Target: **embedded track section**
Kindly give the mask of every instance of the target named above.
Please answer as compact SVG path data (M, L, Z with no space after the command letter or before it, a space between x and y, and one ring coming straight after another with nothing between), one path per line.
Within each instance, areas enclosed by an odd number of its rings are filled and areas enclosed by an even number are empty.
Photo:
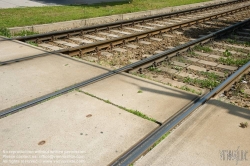
M223 96L228 93L228 91L236 90L236 85L244 83L249 82L250 67L250 63L249 59L248 60L242 63L238 70L232 73L222 82L208 93L207 93L201 97L188 107L180 111L179 113L162 124L159 128L152 132L152 133L130 149L121 156L111 163L110 165L128 165L134 162L148 151L154 144L157 141L165 134L171 131L174 127L180 123L185 119L193 112L213 97L223 94ZM201 38L195 41L193 41L181 46L165 52L158 55L160 60L164 54L167 55L163 58L168 61L170 55L178 56L181 52L186 51L190 52L195 45L204 46L211 42L216 45L224 46L224 48L230 48L238 51L242 53L245 52L249 58L250 55L249 39L248 37L240 36L240 34L244 34L244 30L249 32L250 28L250 21L249 19L245 21L229 27ZM245 95L241 95L242 101L246 100L248 103L250 94L248 92L250 88L245 86L242 91L246 91ZM150 62L150 58L144 60L145 63L149 62L150 66L154 66L157 58L156 55L154 60ZM224 56L226 57L231 56L228 50L226 49ZM222 43L220 41L224 39L234 44ZM246 103L241 106L250 108ZM232 54L238 54L236 51ZM239 92L240 90L237 92L243 94L243 92ZM233 95L229 95L229 98ZM242 122L241 125L245 125ZM219 40L215 42L214 40ZM232 38L234 39L232 42ZM238 45L241 44L241 46Z
M119 151L119 155L117 155L107 162L110 162L115 159L110 165L128 165L132 163L137 159L148 151L152 146L158 140L166 133L172 130L175 126L179 124L195 110L208 101L214 96L223 94L230 97L230 89L232 85L237 88L239 77L244 76L239 80L244 81L249 78L250 58L249 42L250 36L249 37L250 27L250 19L242 21L233 20L238 23L208 34L197 39L185 41L186 42L166 50L162 50L156 54L146 57L141 60L111 71L106 72L106 70L102 72L99 76L89 77L86 80L76 84L71 83L69 87L63 88L48 94L29 101L12 107L1 111L0 116L2 118L13 113L20 111L24 109L28 110L21 112L27 114L22 116L28 121L27 125L30 125L28 120L30 117L26 116L35 113L40 113L38 117L43 116L43 120L49 118L42 115L45 113L40 110L45 110L50 117L54 108L59 110L53 113L56 113L52 116L59 121L62 117L58 116L58 113L70 110L66 116L71 115L74 109L83 109L77 106L74 108L70 107L77 105L70 102L79 103L85 106L84 111L89 109L89 102L82 102L76 98L81 96L84 101L90 101L90 97L97 99L100 105L100 100L110 104L113 101L103 100L107 98L98 95L108 95L106 89L110 88L110 84L113 83L111 79L103 80L106 78L116 75L117 77L112 80L118 82L118 86L122 86L119 83L126 83L135 87L139 86L145 88L147 80L132 76L128 74L122 74L131 79L131 77L138 82L127 82L121 79L120 73L127 72L157 81L161 83L171 85L177 87L176 82L184 84L179 87L185 90L191 91L196 88L204 89L205 91L201 91L199 94L201 96L196 95L191 99L186 98L186 102L189 103L185 108L179 109L175 109L173 114L169 115L158 121L154 120L154 124L152 124L151 128L144 132L143 133L144 138L138 137L135 139L133 143L126 144L125 153L124 150ZM163 100L162 92L166 92L167 87L157 86L160 84L153 83L150 81L150 85L154 84L150 91L152 95L156 90L160 91L159 100ZM58 65L54 67L60 70L64 67L69 66L68 61L63 63L57 64L55 59L51 56L52 60L51 65ZM114 113L108 115L112 117L108 119L110 122L116 119L115 123L120 122L116 118L125 112L120 111L119 114L116 109ZM24 59L17 60L9 61L10 63L18 61L21 63L11 64L8 66L7 62L2 62L2 67L15 67L14 65L22 64ZM129 110L119 105L113 103L112 106L115 106L127 111L126 113L131 112L135 114L139 112ZM94 115L88 113L85 118L80 110L76 116L79 121L79 115L86 119ZM101 116L98 120L98 125L103 119L103 115L99 115L100 112L95 112L94 117ZM13 124L11 123L18 120L10 119L16 115L6 117L6 119L12 126ZM58 97L64 101L59 102L52 99L53 98L65 93L69 94ZM92 133L92 128L89 133L81 133L78 141L82 141L82 137ZM33 76L43 77L44 72L38 76L36 72L41 72L37 70ZM249 87L244 87L243 91L239 92L241 93L249 91ZM17 130L23 132L28 126L22 127ZM47 142L43 140L38 143L39 147ZM100 85L104 87L102 90L101 94L98 94ZM75 67L79 72L78 67L79 61L74 63ZM250 97L244 94L242 100L246 100ZM80 77L88 72L79 73L76 77ZM111 125L112 133L118 128ZM90 104L95 105L97 101L92 99ZM36 65L38 65L42 59L36 59ZM172 94L178 95L175 88L171 93ZM77 93L68 93L68 92L77 89ZM63 72L67 72L70 68L63 68ZM125 120L135 118L130 115L129 118L124 117ZM55 139L49 136L49 138L54 139L56 143L61 137ZM87 144L89 144L94 137L88 139ZM124 140L134 134L129 133ZM51 130L54 132L58 131L58 127ZM165 29L159 28L157 34ZM127 127L128 131L132 129L134 126ZM247 9L247 6L240 9L232 9L235 10ZM49 99L53 100L41 104L41 103ZM144 32L139 34L139 36L146 35ZM88 122L93 126L92 119ZM2 124L9 128L6 122ZM31 133L29 126L27 134ZM8 133L7 130L2 129L1 131ZM72 140L75 140L76 135L73 135ZM80 68L84 71L89 69L85 68ZM40 122L33 121L33 125ZM15 124L14 124L13 128L20 126ZM98 134L104 135L102 130ZM119 146L114 146L112 152L116 148ZM59 104L63 104L64 105L58 108ZM119 147L124 142L120 141ZM245 107L245 105L249 108L247 104L241 104ZM73 73L67 73L66 75L75 74ZM32 106L35 106L29 110L27 109ZM64 106L68 108L63 111ZM80 123L82 126L82 119L80 119ZM53 78L56 74L52 77L48 77L48 79ZM32 109L37 109L39 111L30 110ZM212 15L205 17L208 19ZM33 56L27 58L37 58ZM71 56L69 60L74 60ZM21 67L17 67L18 72ZM120 93L117 95L124 97ZM164 117L161 113L159 117ZM187 33L187 31L184 30L183 33ZM124 87L125 91L129 89ZM112 94L112 97L118 94ZM76 147L79 147L78 142L77 143ZM154 29L151 33L156 32ZM176 28L180 27L180 24L176 27ZM170 29L169 25L166 29ZM171 96L169 93L167 98ZM177 101L181 100L181 96ZM69 106L65 103L69 102ZM110 110L109 106L106 110ZM65 124L64 120L61 124ZM75 128L75 124L71 126ZM30 142L26 143L30 146ZM207 81L212 79L212 82ZM104 105L101 105L101 110ZM197 20L193 20L192 21L197 22ZM105 111L100 111L102 112L108 113ZM221 12L220 15L224 15ZM213 17L217 17L214 14ZM184 23L188 25L188 22ZM57 53L61 53L59 50ZM140 123L139 126L143 126ZM74 141L68 141L72 143ZM203 23L202 19L200 22ZM93 94L87 93L92 92ZM35 107L38 106L43 108ZM20 138L25 139L26 137ZM201 33L200 35L205 35ZM60 115L65 115L64 113ZM61 129L59 135L61 134ZM209 93L205 92L210 91ZM133 38L135 37L129 36ZM56 56L61 54L57 54ZM86 62L80 61L84 63ZM12 142L8 140L8 142Z

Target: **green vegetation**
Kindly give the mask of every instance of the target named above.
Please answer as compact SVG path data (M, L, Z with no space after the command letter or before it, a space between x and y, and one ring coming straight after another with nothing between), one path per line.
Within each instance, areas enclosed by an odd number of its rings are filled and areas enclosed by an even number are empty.
M136 110L126 108L113 103L108 100L105 100L96 96L93 95L87 92L84 92L78 89L75 91L80 92L95 98L99 100L103 101L107 103L117 107L121 109L131 113L144 119L146 119L150 121L154 122L158 124L159 124L161 123L155 120L156 119L151 118L144 114Z
M208 52L212 52L211 48L210 48L206 46L204 46L198 45L194 47L195 50L202 51L207 53Z
M187 52L190 53L188 54L195 57L200 55L195 54L195 53L196 52L192 51Z
M179 66L173 66L172 69L174 69L178 71L179 72L183 70L183 67Z
M184 80L184 82L192 85L197 85L201 87L202 88L206 88L211 89L219 85L220 82L218 80L214 79L207 79L201 80L196 78L194 79L189 77L185 77Z
M161 71L159 68L151 66L152 67L147 68L151 71L158 72L162 72Z
M173 6L202 2L208 1L210 0L185 0L177 1L155 0L134 0L130 3L126 2L103 3L91 5L80 5L58 6L36 7L22 8L18 8L0 9L0 23L1 27L11 27L33 25L50 23L64 21L75 20L89 18L119 14L121 14L142 11L156 9Z
M4 36L9 37L11 36L10 31L6 28L1 27L3 28L1 28L0 26L0 36Z
M15 33L14 36L27 36L31 35L38 34L37 32L27 31L29 30L24 30L18 33Z
M229 38L225 40L228 41L226 42L233 44L235 44L237 42L233 39Z
M223 55L227 57L232 56L232 53L228 50L226 49L224 53L223 51Z
M140 90L136 93L142 93L144 91Z
M220 57L219 62L226 65L234 65L240 67L238 66L242 66L247 63L250 59L250 57L247 57L243 59L235 59L231 57L226 57L228 58L221 58Z
M31 41L28 41L27 43L34 46L38 46L38 44Z
M201 71L200 74L207 77L208 79L217 80L219 79L219 76L214 73L209 72L205 72Z
M151 150L155 147L163 140L171 133L169 132L166 133L159 139L154 143L150 149Z
M196 94L200 95L203 93L201 91L197 91L186 86L182 86L180 89L190 92Z

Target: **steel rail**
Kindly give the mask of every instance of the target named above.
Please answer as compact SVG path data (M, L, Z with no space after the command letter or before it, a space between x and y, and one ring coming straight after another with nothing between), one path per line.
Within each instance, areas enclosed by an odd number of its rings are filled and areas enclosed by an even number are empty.
M75 55L80 55L89 51L94 51L92 50L98 51L103 48L111 47L111 48L117 44L124 44L129 41L138 40L144 37L149 37L155 34L160 34L166 31L177 29L181 27L190 26L197 23L214 18L217 18L216 15L210 15L205 18L193 19L195 20L187 21L182 23L178 23L174 25L164 27L153 30L147 31L140 33L129 35L119 38L112 39L107 41L97 42L93 44L87 44L85 45L72 48L69 48L56 51L48 52L41 55L36 55L28 57L14 59L6 61L2 61L0 62L0 66L17 62L19 62L31 59L38 57L44 56L55 53L62 53L67 54L72 56ZM246 6L241 8L242 11L245 8L249 8L250 6ZM229 13L232 11L230 10L227 12ZM233 10L237 10L239 9L235 9ZM224 13L220 13L221 15Z
M70 86L62 89L58 91L54 92L48 94L32 100L16 106L0 111L0 118L16 112L30 107L47 100L53 97L66 93L75 89L78 88L86 86L109 77L122 72L127 72L131 70L132 69L137 68L143 65L154 62L158 60L163 58L164 59L168 58L168 55L179 54L181 49L182 50L189 49L196 44L199 44L206 41L211 40L211 38L217 37L220 33L221 34L228 32L226 31L233 30L246 24L249 24L250 19L249 19L245 21L229 27L201 38L176 47L172 49L165 51L161 53L134 63L115 70L110 71L106 73L95 77Z
M174 117L170 119L165 122L159 127L149 135L134 146L118 158L109 165L113 166L128 165L132 163L142 155L158 140L166 133L168 132L181 122L186 118L193 112L196 110L205 103L212 97L219 93L222 90L234 81L237 77L243 73L244 73L249 70L250 66L250 60L248 63L244 65L234 73L231 75L223 82L215 88L210 92L203 96L192 105L184 110L180 113ZM249 25L250 23L250 19L249 19L245 21L224 29L200 39L202 41L209 38L214 37L219 37L219 36L223 35L229 31L232 31L247 24Z
M52 41L57 39L62 38L79 35L82 35L89 32L94 32L102 30L108 30L112 28L117 28L125 26L133 25L136 23L142 23L148 21L161 20L166 18L170 18L176 16L182 15L189 14L205 10L222 7L227 5L241 3L241 2L250 1L248 0L233 0L231 1L212 5L208 6L200 7L192 9L178 11L165 14L161 14L147 17L134 19L122 21L118 21L116 22L99 25L92 26L81 28L77 28L68 30L53 32L46 33L44 34L40 34L13 38L13 39L25 42L26 41L39 42L43 41L50 40Z
M71 56L78 55L82 55L87 52L93 51L97 51L97 52L101 49L107 48L111 48L112 49L115 45L124 44L131 41L137 41L143 38L151 37L152 36L157 34L161 34L165 32L170 31L200 23L220 17L231 14L248 9L250 8L250 5L226 11L224 11L219 13L206 16L202 18L194 19L180 23L159 28L142 32L134 34L128 35L118 38L111 39L106 41L97 42L92 44L88 44L72 48L64 49L56 51L55 52L59 53L63 53Z
M205 18L201 18L187 21L182 23L177 23L173 25L168 26L152 30L146 31L140 33L129 35L123 36L125 37L115 38L107 41L97 42L93 44L87 44L85 45L72 48L63 49L61 50L49 52L41 55L37 55L29 57L19 58L6 61L2 61L0 62L0 66L17 62L23 61L34 58L44 56L55 53L60 53L67 54L71 56L77 55L81 55L87 52L92 51L98 51L103 48L107 48L109 47L111 48L118 44L124 44L130 41L137 40L157 34L160 34L164 32L173 30L189 26L209 20L213 18L218 18L219 15L225 15L225 12L220 12L222 13L206 16ZM226 14L230 14L239 10L243 10L250 7L250 5L246 6L232 10L230 10L226 11Z

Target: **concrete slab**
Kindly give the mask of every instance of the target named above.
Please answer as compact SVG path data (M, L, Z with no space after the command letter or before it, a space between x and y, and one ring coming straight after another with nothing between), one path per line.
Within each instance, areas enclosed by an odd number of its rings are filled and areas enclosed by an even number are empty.
M126 27L123 29L131 30L137 32L143 32L145 30L132 28Z
M149 39L160 42L161 41L163 40L159 38L150 37L152 38Z
M56 51L57 50L63 49L63 48L56 46L44 43L40 44L38 44L38 46L52 50Z
M193 65L189 65L191 66L188 66L188 70L189 69L197 71L205 72L208 70L205 68Z
M84 91L106 100L108 100L114 103L127 108L139 111L161 122L165 121L167 119L190 102L190 101L196 97L196 95L180 90L158 83L145 79L126 74L120 74L108 78L100 82L95 83L86 87L80 89ZM178 104L173 104L177 97L178 99ZM142 91L142 93L138 93L138 91Z
M211 66L217 66L219 64L214 62L203 60L199 60L198 63L199 63Z
M173 38L174 36L167 34L163 34L162 36L166 37Z
M221 77L224 77L228 75L228 74L221 72L213 70L208 70L207 72L216 74L217 75Z
M107 39L99 37L98 36L90 35L84 35L84 37L97 40L99 41L103 41Z
M122 48L115 48L112 50L123 53L126 52L127 52L127 50Z
M44 165L56 165L60 166L65 164L54 162L66 161L70 159L72 161L65 165L107 165L116 158L158 126L156 123L146 120L99 100L79 92L74 91L33 107L4 118L0 120L0 142L1 140L0 150L2 154L0 155L1 165L7 166L10 165L10 160L6 164L2 163L3 159L6 160L7 156L15 156L17 157L31 155L36 156L37 163L32 164L37 166ZM22 151L28 153L20 154L7 154L6 151ZM26 158L25 161L32 161L32 158ZM42 164L46 161L47 162L51 161L52 163ZM60 155L61 158L52 158ZM55 151L61 151L65 153L63 154ZM23 165L18 163L15 165ZM23 160L16 158L16 160Z
M171 64L178 66L185 67L189 66L188 65L188 64L176 61L173 61Z
M155 28L155 27L146 26L136 25L134 26L147 29L151 29L151 30Z
M162 27L166 25L157 24L151 23L147 23L145 24L158 27Z
M82 43L87 43L85 44L93 43L93 41L79 38L73 37L75 38L70 38L71 40L76 41Z
M159 54L165 51L159 50L158 50L153 53L158 54Z
M147 58L152 56L153 55L145 54L141 56L143 57L141 58Z
M189 57L184 57L185 59L190 61L195 62L199 61L200 59Z
M100 32L98 34L102 35L116 38L120 36L117 35L108 33Z
M113 56L113 54L105 51L102 51L101 54L103 56L109 57Z
M60 44L71 47L76 47L80 45L76 44L63 41L59 41L61 40L57 41L53 41L56 43Z
M21 42L9 39L1 38L0 36L0 62L11 60L19 58L29 57L30 56L39 54L43 54L46 52L38 48L36 50L34 47L24 43L21 43Z
M217 67L229 70L234 71L238 69L238 67L225 65L219 64Z
M10 46L6 48L0 49L1 61L13 59L22 57L23 55L27 56L28 55L30 56L38 54L47 54L47 56L39 57L23 61L1 66L0 69L0 80L1 84L0 99L0 110L2 110L33 99L41 96L55 91L82 81L87 80L94 77L107 72L107 69L102 68L89 63L71 58L61 55L50 54L44 51L29 46L14 42L11 43L7 41ZM16 48L17 51L13 52Z
M152 166L165 165L177 165L181 166L192 165L209 165L232 166L238 165L243 166L249 165L249 158L250 144L249 140L250 132L249 128L244 129L239 127L241 122L250 122L250 113L248 109L241 108L215 100L211 100L195 112L187 119L164 140L135 164L137 166L144 166L148 165ZM232 152L233 155L228 154Z
M180 88L186 86L186 84L182 82L179 82L168 78L164 78L166 79L161 80L162 83L169 84L173 86L173 87L177 87Z
M132 44L128 44L125 46L133 49L135 49L139 47L139 46Z
M131 33L123 31L115 30L109 30L116 33L128 35L131 34Z
M139 41L140 44L150 45L151 43L152 42L143 41Z

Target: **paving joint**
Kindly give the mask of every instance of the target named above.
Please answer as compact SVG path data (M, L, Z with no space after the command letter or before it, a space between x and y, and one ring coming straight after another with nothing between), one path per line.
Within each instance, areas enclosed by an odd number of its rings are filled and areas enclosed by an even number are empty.
M87 92L85 92L79 89L74 89L78 92L83 93L91 97L95 98L108 104L110 104L121 109L133 114L139 117L153 122L159 125L162 125L162 123L158 121L153 118L149 117L145 114L141 113L141 112L136 110L130 109L127 108L116 104L108 100L103 99L96 96ZM137 91L139 92L137 93L143 93L141 92Z

